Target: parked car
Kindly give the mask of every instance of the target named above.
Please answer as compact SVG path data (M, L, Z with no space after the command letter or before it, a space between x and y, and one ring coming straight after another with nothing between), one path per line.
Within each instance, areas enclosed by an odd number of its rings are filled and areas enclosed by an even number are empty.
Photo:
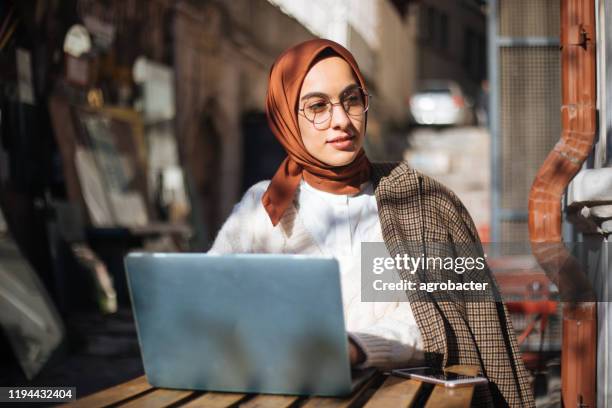
M429 80L421 83L416 92L410 97L410 110L412 121L417 124L422 125L470 125L474 123L474 116L473 103L470 98L465 95L460 86L456 82L448 80Z

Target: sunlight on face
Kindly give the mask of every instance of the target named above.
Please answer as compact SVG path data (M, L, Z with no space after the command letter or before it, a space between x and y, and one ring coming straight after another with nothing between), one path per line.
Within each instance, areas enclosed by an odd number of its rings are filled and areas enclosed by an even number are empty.
M322 123L312 123L312 116L301 110L298 115L298 121L300 133L306 150L317 159L331 166L343 166L353 162L363 144L365 125L365 113L356 116L347 114L342 105L333 105L331 119ZM331 56L323 59L314 64L304 79L300 93L298 105L300 109L311 109L307 112L320 112L319 116L325 114L322 108L326 100L337 103L343 98L350 101L350 94L355 92L359 85L348 63L338 56Z

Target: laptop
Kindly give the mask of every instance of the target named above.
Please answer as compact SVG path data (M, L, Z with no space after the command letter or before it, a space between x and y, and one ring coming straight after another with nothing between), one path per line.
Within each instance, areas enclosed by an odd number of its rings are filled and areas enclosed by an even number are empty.
M145 373L150 384L157 387L247 393L335 396L345 396L373 375L374 369L351 373L343 312L338 262L333 258L320 258L302 255L247 254L215 255L188 253L130 253L125 259L128 283Z

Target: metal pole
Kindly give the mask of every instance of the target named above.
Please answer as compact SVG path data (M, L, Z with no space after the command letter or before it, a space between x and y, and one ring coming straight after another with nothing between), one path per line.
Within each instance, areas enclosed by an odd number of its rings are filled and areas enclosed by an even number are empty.
M600 133L600 148L604 148L604 154L596 155L603 160L602 167L612 167L612 115L608 112L612 105L612 31L609 27L609 22L612 17L612 0L599 0L597 6L598 41L597 58L599 75L598 80L598 102ZM607 301L598 303L598 309L597 314L598 318L597 365L597 407L606 408L612 407L612 327L611 319L612 315L612 304ZM608 273L605 278L602 299L608 300L612 291L612 255L608 247L610 239L605 239L601 244L601 257L604 268Z
M500 212L501 200L501 177L502 161L500 137L500 122L499 105L500 96L499 53L499 49L497 41L498 37L498 0L489 0L488 5L487 34L488 66L489 98L489 114L488 123L491 141L490 146L491 196L491 217L490 234L491 242L495 243L500 242L501 238Z

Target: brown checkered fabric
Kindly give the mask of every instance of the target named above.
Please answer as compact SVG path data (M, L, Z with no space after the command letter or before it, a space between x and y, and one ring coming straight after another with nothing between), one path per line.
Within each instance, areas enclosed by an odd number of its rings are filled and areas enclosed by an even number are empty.
M490 271L486 268L474 275L461 276L464 279L490 283L491 291L485 293L488 299L469 299L470 294L457 294L440 291L433 293L422 291L409 291L408 295L414 315L423 337L427 361L433 366L446 366L456 364L480 366L482 372L490 381L488 385L477 387L473 399L473 406L499 406L528 407L535 406L533 394L517 344L515 334L505 306L500 300L497 286ZM483 252L473 221L465 208L455 194L436 181L413 170L405 163L373 163L373 180L384 240L391 256L408 253L412 256L420 256L422 251L436 251L429 243L467 244L466 251ZM429 270L416 273L416 280L439 282L449 280L456 281L458 275L452 271L438 270ZM479 256L475 253L469 256Z

